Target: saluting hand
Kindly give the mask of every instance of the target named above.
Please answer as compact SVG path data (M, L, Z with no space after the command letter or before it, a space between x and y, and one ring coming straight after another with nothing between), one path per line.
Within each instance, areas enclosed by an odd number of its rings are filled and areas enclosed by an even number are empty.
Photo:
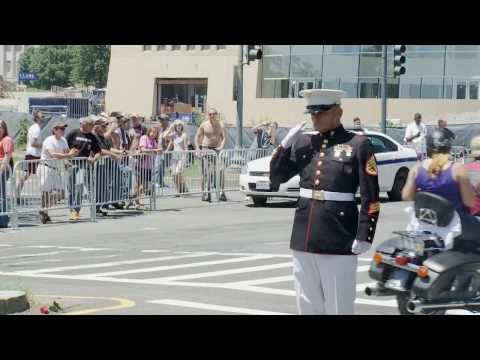
M290 148L302 133L304 128L306 125L307 121L305 121L290 129L286 136L284 138L281 143L282 147L286 149Z

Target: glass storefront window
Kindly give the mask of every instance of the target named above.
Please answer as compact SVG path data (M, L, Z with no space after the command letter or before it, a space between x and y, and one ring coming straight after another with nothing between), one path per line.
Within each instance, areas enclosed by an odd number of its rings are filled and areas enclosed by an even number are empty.
M420 78L411 78L403 77L405 78L400 78L399 85L399 97L402 98L420 98Z
M306 86L339 89L346 91L349 97L377 98L381 96L381 78L383 74L383 45L263 45L264 55L261 66L267 90L261 93L265 96L269 94L285 94L284 80L289 82L287 96L298 96L299 87ZM389 45L387 59L388 93L390 97L410 98L453 99L478 99L480 91L480 45L406 45L406 75L393 79L393 45Z
M359 97L362 98L377 98L381 96L380 91L380 87L381 79L377 77L369 77L365 78L359 78Z
M288 78L289 76L290 58L285 56L270 56L268 57L264 57L262 63L262 69L264 79L273 78Z
M279 79L271 80L265 79L262 83L262 97L267 98L287 98L289 94L289 79Z
M434 99L443 98L443 78L435 78L421 77L420 98L430 99Z
M322 73L322 55L291 55L291 77L321 77Z
M357 97L358 85L358 78L340 78L340 84L339 89L345 91L346 93L346 97Z

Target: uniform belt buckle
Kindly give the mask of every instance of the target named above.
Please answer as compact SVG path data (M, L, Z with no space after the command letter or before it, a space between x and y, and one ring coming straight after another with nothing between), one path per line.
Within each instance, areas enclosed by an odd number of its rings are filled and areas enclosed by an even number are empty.
M312 197L313 199L321 201L325 201L325 194L324 190L313 190L312 193Z

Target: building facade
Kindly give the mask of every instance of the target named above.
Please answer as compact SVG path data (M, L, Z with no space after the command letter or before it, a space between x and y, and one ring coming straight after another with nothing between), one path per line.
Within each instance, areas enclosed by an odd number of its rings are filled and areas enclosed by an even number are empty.
M306 118L303 114L304 101L299 97L300 90L312 88L331 88L344 90L348 96L344 101L344 123L358 115L365 125L378 126L381 111L382 62L382 45L263 45L263 58L244 67L244 125L249 126L265 121L276 121L282 126L291 126ZM169 103L177 101L190 104L194 108L203 109L209 105L218 109L227 123L234 125L236 116L235 87L235 67L238 63L239 45L119 45L112 47L106 102L108 111L117 110L152 115L169 110ZM427 124L443 116L452 123L461 121L461 114L480 112L480 45L407 45L406 56L406 74L398 78L393 78L393 46L388 46L388 118L404 124L412 121L414 112L421 112Z
M0 45L0 75L5 80L9 82L18 83L18 75L20 67L19 62L21 54L30 47L34 47L36 45Z

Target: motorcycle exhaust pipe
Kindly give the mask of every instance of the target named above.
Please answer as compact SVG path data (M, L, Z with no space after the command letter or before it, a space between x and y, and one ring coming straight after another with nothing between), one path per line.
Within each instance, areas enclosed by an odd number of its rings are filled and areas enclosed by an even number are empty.
M364 291L367 296L391 296L396 294L396 292L392 290L384 288L384 287L378 285L378 284L373 287L366 287Z
M410 300L407 304L407 309L410 313L415 314L422 312L424 310L429 310L433 309L437 310L444 309L455 309L462 308L470 306L480 306L480 301L470 301L472 302L464 301L459 301L444 303L431 303L425 304L418 300Z

